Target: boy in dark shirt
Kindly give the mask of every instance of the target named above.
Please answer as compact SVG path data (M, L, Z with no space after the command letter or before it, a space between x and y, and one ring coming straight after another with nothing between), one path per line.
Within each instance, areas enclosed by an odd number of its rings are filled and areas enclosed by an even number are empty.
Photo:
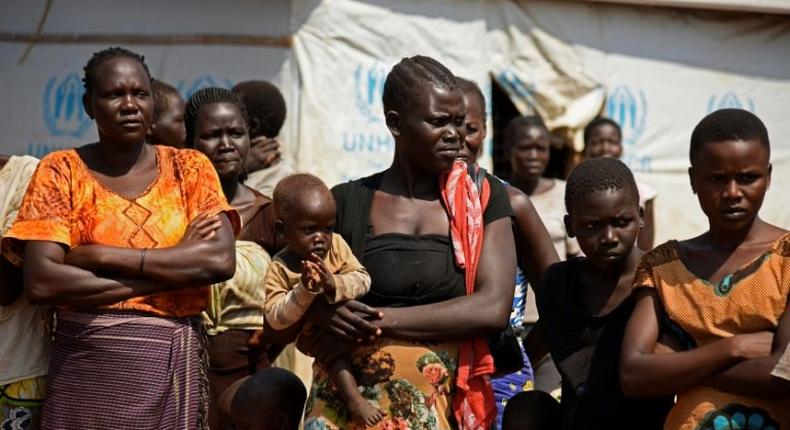
M604 157L589 160L576 167L567 181L565 200L567 213L565 223L569 234L576 238L585 256L554 264L548 269L536 291L538 311L541 317L538 323L539 330L562 376L561 429L618 429L623 428L660 429L672 399L626 399L620 389L618 368L623 333L634 305L631 292L635 270L643 253L635 244L643 223L638 191L632 173L622 162L613 158Z

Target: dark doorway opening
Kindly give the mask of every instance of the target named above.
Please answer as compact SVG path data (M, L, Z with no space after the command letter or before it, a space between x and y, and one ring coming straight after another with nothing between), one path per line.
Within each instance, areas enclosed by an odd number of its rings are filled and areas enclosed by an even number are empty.
M508 154L505 147L503 132L509 122L520 114L507 93L494 80L491 86L491 99L493 131L492 140L493 144L492 155L494 174L500 178L507 180L511 175L511 166ZM552 143L549 164L543 176L553 178L565 179L567 174L567 168L573 157L574 152L564 137L552 134L550 138Z

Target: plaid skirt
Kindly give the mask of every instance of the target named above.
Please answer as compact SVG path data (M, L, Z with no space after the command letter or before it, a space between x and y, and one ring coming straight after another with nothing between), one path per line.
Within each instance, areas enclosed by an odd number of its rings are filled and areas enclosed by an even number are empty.
M77 311L60 309L57 313L57 321L41 424L41 429L205 429L208 395L206 377L205 336L198 318L164 318L136 312L105 310Z

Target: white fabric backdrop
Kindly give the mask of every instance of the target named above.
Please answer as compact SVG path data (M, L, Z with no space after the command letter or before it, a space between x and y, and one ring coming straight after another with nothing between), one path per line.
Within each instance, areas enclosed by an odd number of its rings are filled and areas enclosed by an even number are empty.
M535 26L564 42L575 54L579 71L607 88L607 100L602 112L623 125L625 159L638 178L659 190L655 205L657 220L657 244L674 237L680 239L701 233L708 226L687 182L688 148L691 131L700 119L713 110L728 107L748 109L758 115L766 124L771 139L774 177L762 211L764 218L790 229L790 119L786 107L790 93L790 20L785 16L719 14L713 12L547 1L521 2L521 10Z
M381 118L380 89L387 70L398 58L419 53L435 56L459 74L479 80L488 73L508 92L516 106L526 110L528 105L545 116L551 127L581 127L601 110L624 125L625 161L635 171L638 178L660 191L656 202L657 242L696 235L705 229L705 220L690 190L686 174L689 135L694 125L710 111L724 107L741 107L755 112L766 122L773 144L774 180L762 213L768 220L790 228L790 146L785 136L790 135L790 119L783 108L790 96L790 23L785 16L725 15L711 12L553 1L412 1L397 2L326 1L312 11L296 34L295 52L301 81L299 126L299 168L319 172L330 184L385 168L391 160L392 143Z
M695 123L713 109L730 106L751 109L765 121L773 142L774 180L762 213L768 220L790 228L790 144L790 121L784 105L790 96L790 22L786 17L705 12L580 2L485 0L405 0L401 1L301 0L266 2L241 1L220 6L215 2L179 0L165 4L148 0L129 5L91 0L68 2L54 2L44 32L130 34L213 34L294 35L293 49L257 47L131 46L146 55L153 75L178 86L185 95L204 85L226 86L248 78L270 79L282 88L290 109L283 136L287 155L293 156L299 169L314 172L331 184L384 169L391 162L393 142L384 124L380 96L387 70L402 57L420 53L435 56L458 74L480 82L488 94L491 76L508 91L517 106L524 108L528 102L554 126L579 127L600 109L624 124L626 162L637 172L638 178L657 188L657 241L700 233L705 221L686 182L688 136ZM0 127L4 132L0 147L3 152L40 156L53 149L78 145L96 139L95 130L83 113L80 101L82 67L91 53L105 46L85 45L37 45L23 65L15 64L25 46L19 43L0 43L0 92L6 101L0 109ZM44 0L11 0L0 5L0 32L32 32ZM487 155L481 163L491 164Z

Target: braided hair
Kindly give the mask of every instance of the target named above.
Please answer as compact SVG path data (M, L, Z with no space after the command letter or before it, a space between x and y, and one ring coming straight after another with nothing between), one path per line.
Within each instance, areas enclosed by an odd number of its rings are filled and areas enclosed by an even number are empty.
M580 200L595 192L615 190L625 190L632 195L635 203L639 202L639 192L631 170L619 159L608 157L599 157L584 161L573 169L566 183L565 200L566 211L570 214Z
M186 146L191 148L194 147L195 129L200 112L203 106L210 104L221 103L229 103L234 105L240 110L246 128L249 122L245 106L236 94L229 90L217 87L208 87L197 91L190 97L186 104L184 120L186 131Z
M418 55L404 59L394 66L387 76L384 86L382 100L385 114L390 111L402 112L409 108L408 103L419 95L426 83L431 84L439 88L454 90L458 88L457 80L451 71L435 59L425 56Z
M594 130L602 126L609 125L613 127L617 130L618 136L622 137L622 133L620 125L612 119L605 117L595 117L584 129L583 134L583 138L585 146L588 144Z
M746 110L730 108L718 110L708 115L701 120L694 129L691 136L690 149L689 155L691 164L694 165L698 154L704 144L718 142L740 140L754 140L764 146L770 155L770 144L767 130L763 122L754 114Z
M460 77L455 77L459 88L463 94L467 94L471 93L478 99L482 110L482 117L484 121L487 116L486 105L486 101L482 91L478 85L478 84L473 81Z
M510 151L517 140L521 137L523 132L531 128L538 128L543 130L548 137L549 132L544 122L539 116L533 115L528 116L519 116L512 119L503 131L504 148L506 152Z
M86 93L91 92L98 77L96 73L97 68L106 61L117 58L126 58L134 60L140 63L145 71L150 81L151 79L151 74L144 60L144 56L138 54L121 47L111 47L94 53L84 67L84 76L82 80Z
M283 95L277 87L268 81L253 80L238 83L231 89L243 102L248 112L250 123L249 137L265 136L271 138L278 135L285 121L287 109Z

